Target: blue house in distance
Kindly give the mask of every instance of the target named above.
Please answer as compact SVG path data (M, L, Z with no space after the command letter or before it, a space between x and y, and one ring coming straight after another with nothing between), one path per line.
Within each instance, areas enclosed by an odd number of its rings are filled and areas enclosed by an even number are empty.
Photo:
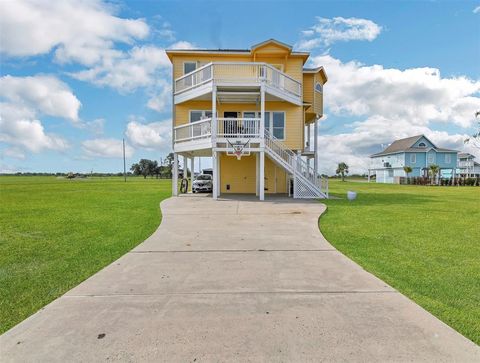
M403 169L404 166L410 166L412 170L408 177L417 177L428 176L429 165L435 164L439 166L441 177L448 177L454 176L457 165L457 157L458 151L438 147L424 135L420 135L412 137L396 140L383 151L369 156L372 160L368 175L375 174L377 183L399 183L401 177L406 177L407 175Z

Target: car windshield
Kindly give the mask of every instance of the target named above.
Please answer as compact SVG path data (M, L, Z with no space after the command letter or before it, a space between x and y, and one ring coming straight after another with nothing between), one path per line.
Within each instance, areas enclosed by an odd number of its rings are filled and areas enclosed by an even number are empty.
M211 180L211 175L199 175L197 178L197 180Z

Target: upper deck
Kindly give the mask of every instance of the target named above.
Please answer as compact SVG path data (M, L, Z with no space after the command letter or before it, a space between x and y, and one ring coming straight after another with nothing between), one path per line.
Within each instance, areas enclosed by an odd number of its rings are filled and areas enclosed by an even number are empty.
M258 98L260 87L264 87L267 101L286 101L298 105L302 105L302 83L271 65L263 62L211 62L199 68L176 79L174 83L174 103L178 104L191 100L211 100L213 86L216 86L218 100L223 103L255 103Z

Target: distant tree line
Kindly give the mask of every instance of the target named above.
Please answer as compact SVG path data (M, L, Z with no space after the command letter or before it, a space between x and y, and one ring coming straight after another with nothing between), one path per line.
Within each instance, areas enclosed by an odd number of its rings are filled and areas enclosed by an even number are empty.
M143 159L136 163L132 164L130 171L127 172L127 176L143 176L145 179L149 176L164 179L172 178L172 173L174 157L173 153L169 153L164 159L159 162L155 160ZM0 174L0 175L33 176L51 176L64 177L68 179L91 177L100 177L123 176L123 172L111 173L100 173L96 172L86 173L62 172L19 172L12 174Z
M142 159L137 163L132 164L130 169L134 175L143 176L145 180L149 176L163 179L166 178L172 178L172 173L174 158L173 153L169 153L165 159L159 163L156 160Z

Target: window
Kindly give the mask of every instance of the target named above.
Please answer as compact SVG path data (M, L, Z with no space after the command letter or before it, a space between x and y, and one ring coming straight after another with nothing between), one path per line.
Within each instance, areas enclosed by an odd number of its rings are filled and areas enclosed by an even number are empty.
M244 112L243 114L243 118L258 118L256 117L260 118L260 117L259 113L252 111L250 112Z
M285 112L281 111L277 111L271 112L269 111L264 114L265 129L278 139L283 140L285 139ZM254 112L253 112L244 112L244 118L256 117ZM256 115L257 118L261 118L260 111Z
M451 164L451 154L445 154L445 163L449 164L450 162Z
M281 111L267 111L264 115L265 129L267 130L274 136L278 139L283 140L285 139L285 118L286 120L285 112ZM246 111L248 112L243 112L243 118L261 118L260 112L250 111Z
M194 71L197 67L197 63L195 62L185 62L184 65L184 74L186 74Z
M316 92L323 93L323 87L321 83L320 82L316 82L315 86L314 88Z
M416 154L410 154L410 163L415 164L416 162Z
M426 147L426 144L422 142L420 144L419 142L419 147Z
M284 138L285 122L285 113L283 112L273 112L271 128L273 136L277 138L278 139L283 140Z
M435 155L433 153L429 153L431 154L428 154L428 163L434 163L435 159Z
M190 111L190 122L194 122L209 118L213 117L212 116L212 112L209 110L192 110L194 111Z

